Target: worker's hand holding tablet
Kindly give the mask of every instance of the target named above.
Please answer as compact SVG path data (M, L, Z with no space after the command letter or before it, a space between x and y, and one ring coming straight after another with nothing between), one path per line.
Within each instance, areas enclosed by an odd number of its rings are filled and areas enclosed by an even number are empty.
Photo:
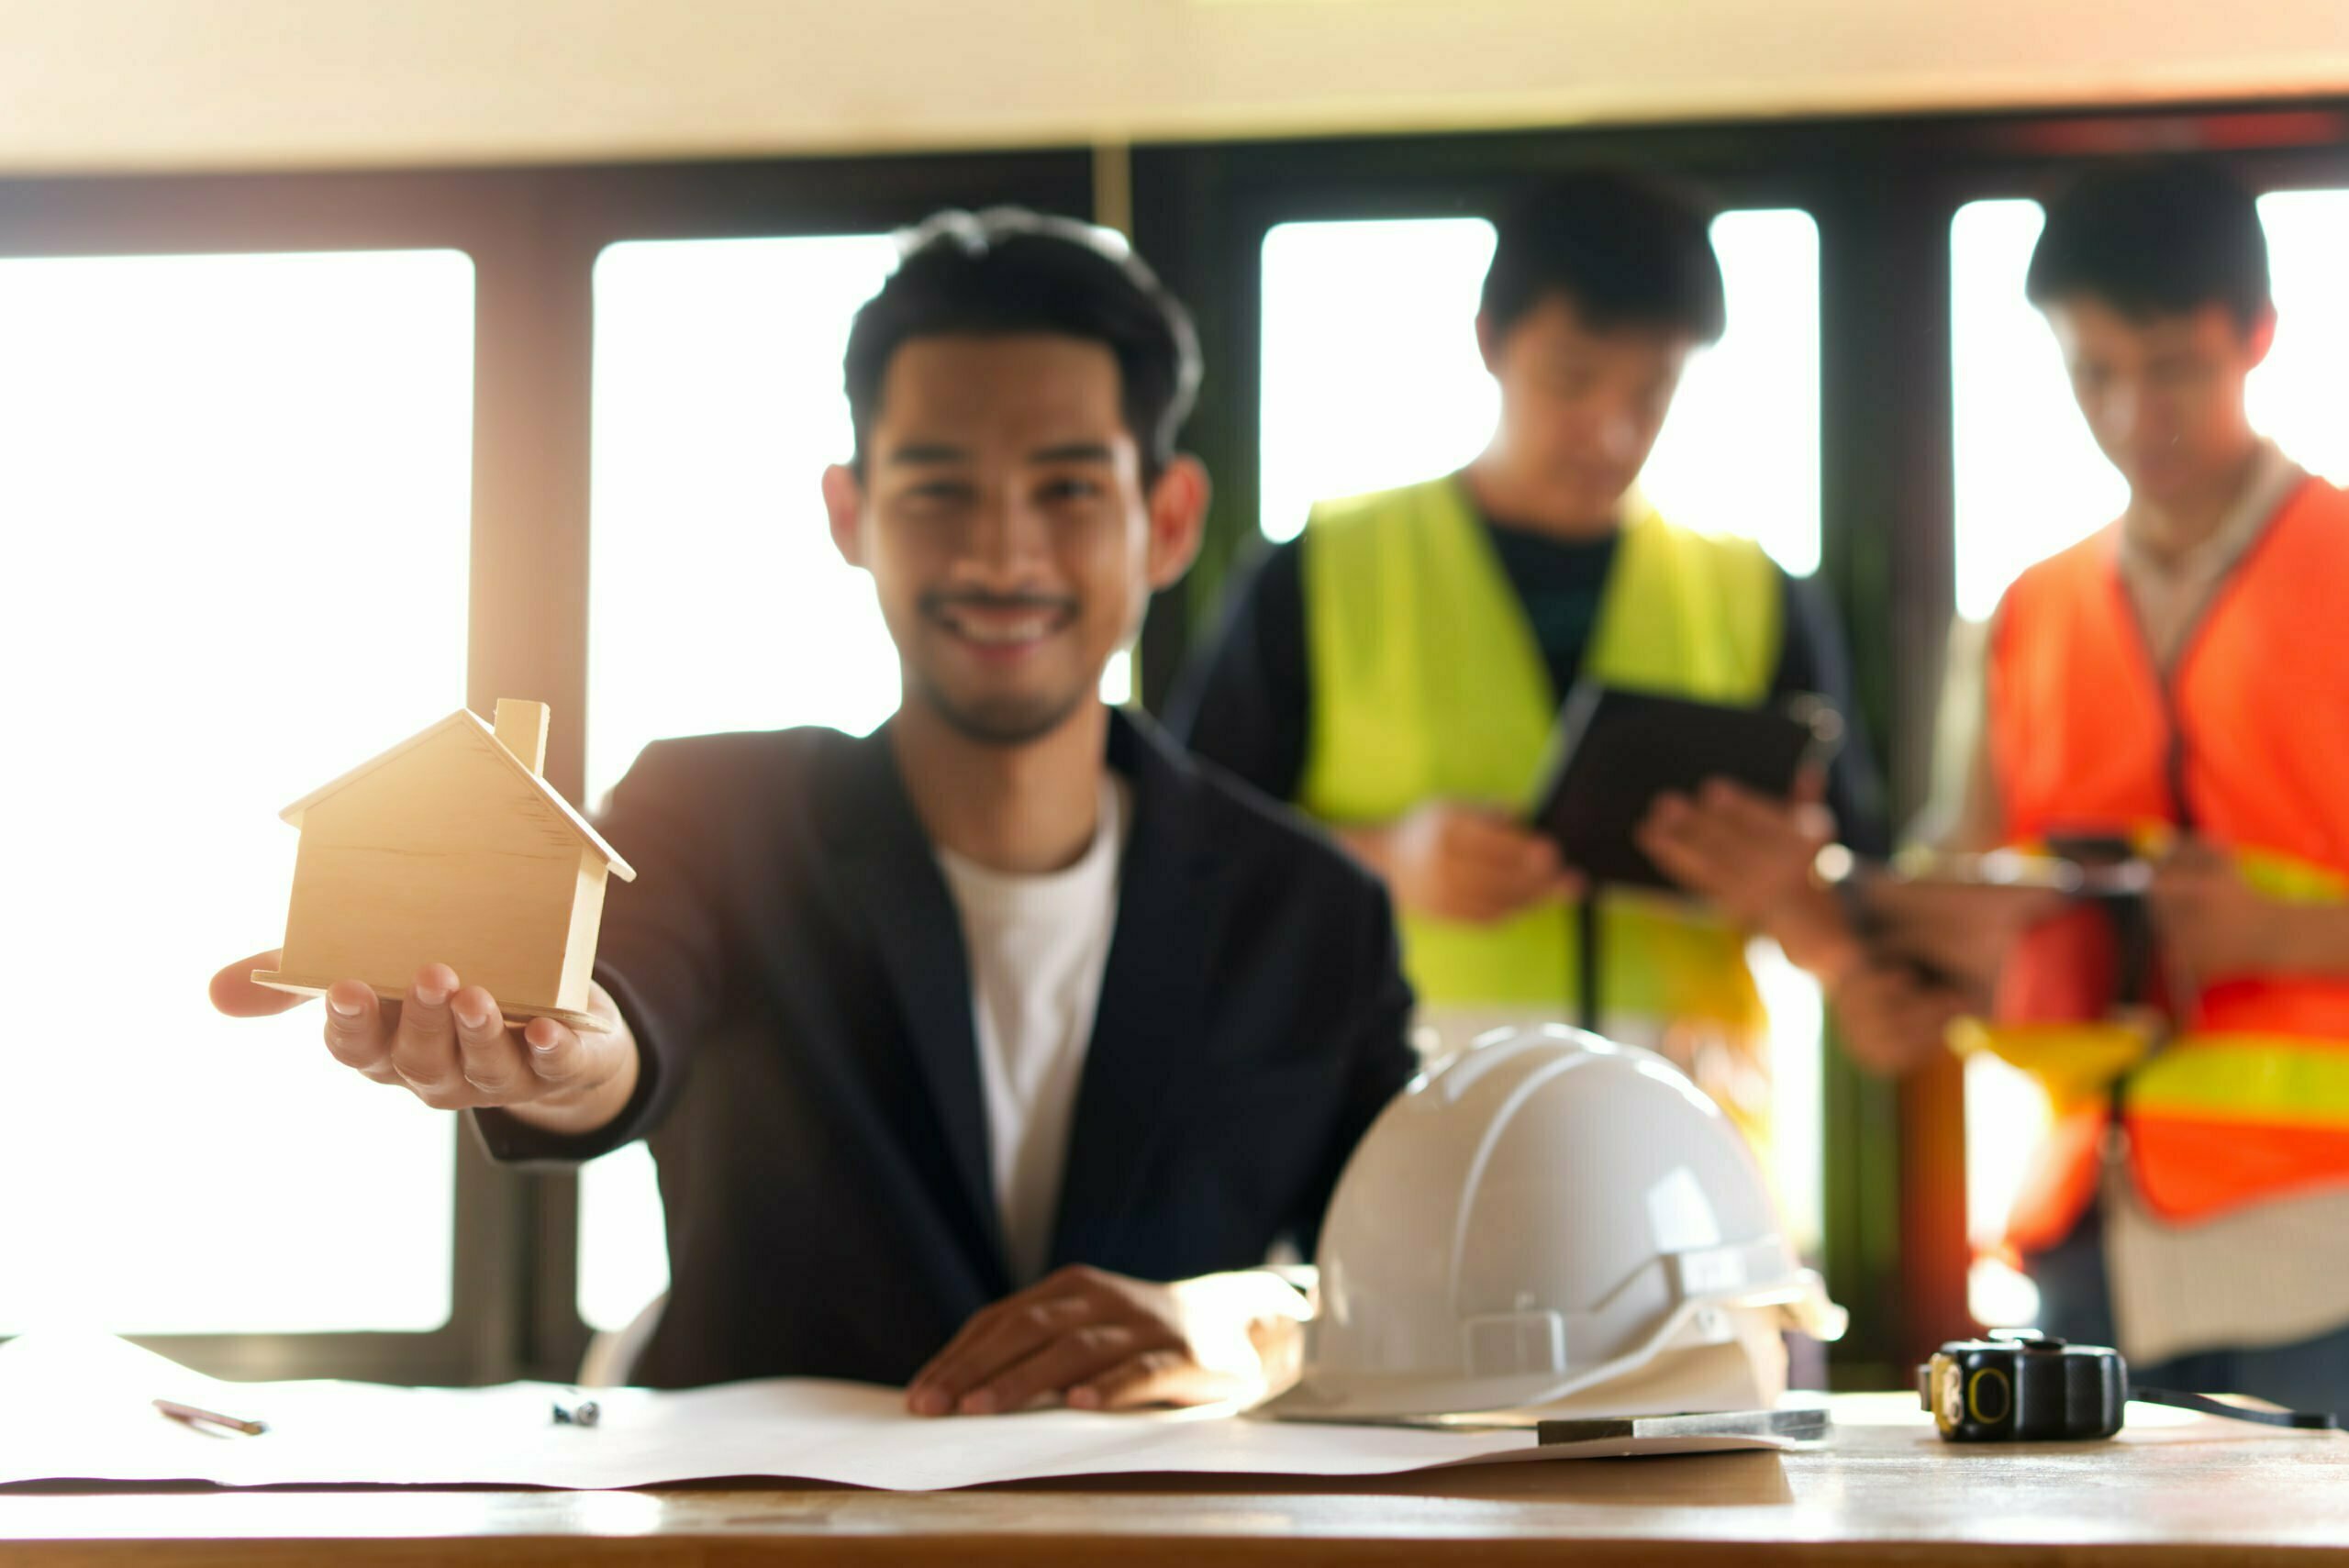
M1909 1071L1941 1056L1948 1047L1950 1026L1961 1018L1988 1013L2008 956L2022 935L2066 909L2079 888L2066 884L2065 874L2079 872L2072 862L2005 851L1984 856L1910 849L1887 862L1872 862L1833 848L1820 856L1818 876L1835 888L1865 947L1865 961L1829 988L1846 1049L1865 1066L1891 1074Z
M1880 865L1837 854L1822 859L1820 875L1842 888L1875 958L1900 965L1962 995L1974 1011L1988 1010L2007 958L2023 934L2072 906L2073 893L2008 870L2044 857L1961 855L1910 850Z
M1837 825L1824 803L1824 773L1809 768L1798 774L1790 795L1781 798L1719 776L1690 791L1668 790L1656 796L1634 834L1635 843L1680 887L1706 897L1724 915L1741 924L1758 925L1787 893L1810 884L1809 870L1820 850L1834 840Z
M1533 822L1560 846L1566 862L1598 884L1692 894L1735 925L1772 935L1800 966L1829 979L1858 962L1860 954L1836 911L1811 881L1811 863L1837 828L1824 804L1826 767L1842 735L1842 720L1831 706L1812 696L1761 707L1739 707L1651 695L1585 681L1568 694Z
M1880 1075L1896 1076L1920 1068L1945 1053L1950 1027L1971 1010L1965 998L1954 988L1920 973L1911 965L1870 954L1835 977L1827 989L1843 1050L1863 1067Z
M1559 842L1568 865L1605 884L1694 892L1715 902L1732 917L1757 924L1786 887L1806 884L1811 860L1834 829L1820 804L1825 769L1842 738L1842 720L1831 706L1814 696L1762 707L1725 706L1637 692L1587 681L1576 684L1562 707L1552 757L1531 820Z
M2248 975L2300 969L2321 972L2325 964L2294 950L2288 905L2253 886L2237 857L2205 840L2187 837L2177 841L2152 872L2146 892L2154 929L2174 979L2194 989Z
M324 1041L334 1058L378 1084L406 1088L428 1105L442 1109L500 1108L533 1126L556 1133L585 1133L607 1124L625 1106L635 1087L638 1067L637 1043L609 995L599 986L591 987L589 1012L604 1028L582 1031L547 1016L508 1025L492 995L479 986L467 986L448 964L421 968L404 1000L385 1001L362 981L339 980L326 993ZM258 984L250 977L255 969L273 967L279 955L273 951L230 963L213 977L209 994L216 1008L233 1017L263 1017L302 1005L307 998Z

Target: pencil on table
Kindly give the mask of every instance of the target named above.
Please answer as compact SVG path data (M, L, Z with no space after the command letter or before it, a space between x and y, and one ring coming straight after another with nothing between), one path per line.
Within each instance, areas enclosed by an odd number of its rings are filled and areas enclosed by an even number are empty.
M222 1429L250 1436L262 1435L268 1430L267 1422L241 1418L158 1397L151 1402L159 1412L168 1418L192 1427Z

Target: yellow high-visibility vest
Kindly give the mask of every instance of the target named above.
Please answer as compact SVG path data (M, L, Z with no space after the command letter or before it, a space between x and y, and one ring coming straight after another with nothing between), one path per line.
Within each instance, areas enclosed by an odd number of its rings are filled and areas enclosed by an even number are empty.
M1332 825L1389 822L1430 799L1446 798L1530 810L1561 705L1528 617L1457 476L1315 506L1303 539L1300 563L1311 679L1309 739L1298 804ZM1783 638L1783 593L1776 567L1754 542L1684 529L1637 502L1623 528L1582 670L1609 685L1722 704L1756 705L1767 696ZM1611 891L1599 899L1600 1027L1649 1041L1675 1028L1706 1029L1743 1046L1758 1041L1765 1019L1744 955L1745 936L1692 901ZM1423 1002L1436 1007L1553 1007L1560 1018L1575 1018L1582 993L1570 909L1559 902L1490 926L1401 914L1405 968Z

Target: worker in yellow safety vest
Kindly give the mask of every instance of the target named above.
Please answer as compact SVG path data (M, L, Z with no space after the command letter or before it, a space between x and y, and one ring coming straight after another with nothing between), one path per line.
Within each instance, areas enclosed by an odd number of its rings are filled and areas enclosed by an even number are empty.
M2008 1237L2040 1288L2042 1326L2065 1338L2121 1345L2140 1379L2170 1387L2253 1393L2301 1407L2349 1408L2349 495L2297 465L2249 423L2245 382L2267 355L2277 328L2265 235L2253 197L2210 162L2166 160L2113 165L2087 175L2053 206L2031 264L2027 292L2052 325L2090 432L2130 486L2121 518L2022 573L1987 628L1979 717L1951 845L2065 850L2084 839L2154 862L2149 895L2133 915L2085 906L2039 921L2010 946L1987 1014L1954 1034L2034 1072L2049 1089L2056 1123L2024 1180Z
M1839 821L1865 845L1882 832L1876 782L1858 735L1792 800L1770 800L1723 783L1658 803L1639 839L1686 896L1589 892L1550 839L1525 825L1564 693L1578 679L1748 707L1798 693L1820 693L1851 715L1846 654L1809 582L1790 578L1728 517L1705 519L1719 534L1663 517L1634 488L1690 356L1725 333L1724 280L1702 214L1663 187L1622 173L1589 171L1529 190L1502 215L1475 327L1484 363L1501 392L1498 429L1466 468L1398 489L1315 506L1299 539L1273 550L1233 595L1220 638L1185 676L1169 717L1195 751L1320 819L1388 884L1399 910L1406 969L1421 1000L1422 1043L1455 1047L1482 1029L1534 1018L1589 1020L1615 1038L1666 1050L1752 1127L1766 1104L1762 1009L1745 956L1751 932L1776 934L1797 961L1826 964L1849 946L1834 910L1808 885L1809 860ZM1598 986L1581 973L1583 953L1597 952Z

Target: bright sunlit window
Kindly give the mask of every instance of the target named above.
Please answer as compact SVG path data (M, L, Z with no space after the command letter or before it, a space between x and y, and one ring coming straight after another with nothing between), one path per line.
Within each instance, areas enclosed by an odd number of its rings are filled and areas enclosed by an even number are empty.
M1269 539L1293 539L1314 501L1421 480L1462 467L1483 448L1497 418L1497 392L1478 358L1473 324L1495 233L1483 218L1284 223L1268 232L1263 251L1262 529ZM1789 573L1809 574L1820 562L1819 273L1817 225L1806 211L1776 209L1726 212L1711 227L1727 288L1729 330L1720 343L1693 359L1641 484L1663 513L1696 527L1757 539Z
M890 714L897 700L897 664L867 578L840 560L827 528L819 475L852 448L841 366L852 315L892 270L897 251L886 234L804 239L629 243L610 247L596 264L587 795L598 800L648 741L660 737L816 723L866 734Z
M2035 200L1973 202L1957 212L1952 230L1957 610L1969 620L1986 619L2021 569L2113 520L2127 504L2126 485L2098 450L2080 415L2049 328L2024 296L2024 278L2044 217ZM2340 285L2349 272L2349 190L2270 194L2258 202L2268 239L2279 323L2275 350L2248 384L2252 421L2305 467L2349 484L2349 384L2339 372L2349 352L2349 295Z
M1482 218L1283 223L1268 232L1263 250L1262 530L1274 540L1296 537L1313 502L1425 479L1461 467L1481 450L1498 417L1497 392L1478 358L1473 321L1495 234ZM1806 211L1777 209L1725 212L1711 226L1725 280L1730 324L1721 343L1693 359L1641 484L1661 511L1693 527L1756 538L1789 573L1810 573L1820 562L1819 253L1817 224ZM1820 1231L1820 1002L1816 985L1765 942L1753 954L1773 1019L1773 1069L1776 1097L1773 1180L1798 1243L1814 1247Z
M0 260L0 643L17 743L0 780L0 817L9 822L16 985L0 1059L0 1334L57 1325L149 1333L430 1329L447 1321L451 1301L455 1119L337 1065L321 1047L317 1007L266 1020L225 1020L205 999L213 970L282 937L297 840L278 809L463 702L471 478L473 272L462 253L406 252Z
M1984 621L2023 568L2114 520L2127 505L2126 484L2098 450L2076 404L2052 333L2023 294L2029 261L2043 224L2043 209L2032 200L1971 203L1957 213L1952 227L1956 609L1967 620ZM2349 384L2339 373L2349 349L2349 192L2270 193L2258 203L2269 242L2278 328L2275 350L2248 384L2252 423L2304 466L2338 483L2349 482ZM2044 1098L2027 1077L1991 1056L1969 1059L1966 1084L1969 1229L1980 1257L1972 1284L1976 1315L1988 1323L2029 1322L2037 1306L2030 1283L1993 1258L2032 1149L2049 1120Z

